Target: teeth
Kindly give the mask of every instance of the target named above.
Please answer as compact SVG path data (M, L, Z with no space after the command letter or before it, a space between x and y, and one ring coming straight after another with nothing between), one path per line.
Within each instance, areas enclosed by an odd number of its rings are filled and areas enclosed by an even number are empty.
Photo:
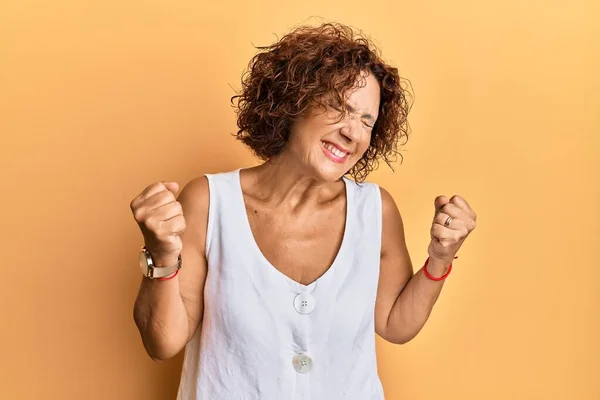
M331 144L327 143L323 143L325 148L336 156L340 158L344 158L348 153L342 151L337 148Z

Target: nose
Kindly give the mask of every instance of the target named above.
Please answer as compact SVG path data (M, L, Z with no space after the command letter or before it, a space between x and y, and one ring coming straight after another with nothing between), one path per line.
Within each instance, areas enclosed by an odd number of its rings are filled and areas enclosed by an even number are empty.
M358 119L350 114L349 114L344 118L344 122L340 130L340 134L349 142L357 142L360 138L360 128Z

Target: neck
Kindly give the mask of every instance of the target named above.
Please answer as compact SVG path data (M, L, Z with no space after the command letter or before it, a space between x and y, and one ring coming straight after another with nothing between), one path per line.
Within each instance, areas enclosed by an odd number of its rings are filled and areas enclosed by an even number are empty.
M257 188L257 196L270 202L274 205L290 206L291 208L295 208L317 202L323 201L327 198L331 198L334 193L337 183L328 182L310 174L304 164L285 154L280 155L255 168L254 188Z

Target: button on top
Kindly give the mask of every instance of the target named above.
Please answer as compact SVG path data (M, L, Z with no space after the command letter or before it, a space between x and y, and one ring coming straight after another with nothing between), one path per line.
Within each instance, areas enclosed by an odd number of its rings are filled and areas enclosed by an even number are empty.
M293 358L292 362L294 369L299 373L307 373L312 370L313 365L313 361L312 360L308 355L304 354L298 354Z
M311 294L305 293L300 293L295 297L294 302L294 307L298 313L303 314L307 314L311 313L314 309L316 304L315 298Z

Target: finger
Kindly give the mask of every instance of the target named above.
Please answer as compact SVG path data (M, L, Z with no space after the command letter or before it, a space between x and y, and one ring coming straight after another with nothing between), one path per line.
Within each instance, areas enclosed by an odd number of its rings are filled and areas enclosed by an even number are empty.
M477 221L477 216L474 210L470 206L465 199L460 196L455 195L451 199L451 204L456 206L463 211L464 215L464 220L466 221L471 220L473 225Z
M446 203L440 210L440 213L444 213L456 219L466 220L467 219L471 219L465 211L454 204L450 203Z
M138 197L143 201L144 200L150 197L159 192L166 190L166 188L163 182L155 182L147 187L142 191Z
M179 189L179 185L175 182L165 181L161 181L152 184L145 188L142 192L138 197L141 202L147 199L157 193L167 190L171 192L176 193Z
M431 229L431 233L432 237L436 239L443 245L449 245L456 242L456 232L450 229L438 224L434 224Z
M454 217L452 217L448 214L442 212L437 214L434 218L434 223L442 226L452 230L460 230L464 228L464 224L461 220ZM450 216L452 218L448 226L445 225L448 220Z
M165 190L166 188L162 182L157 182L148 186L136 197L130 202L130 207L132 211L140 207L138 206L147 199L155 194Z
M143 206L150 211L154 211L159 208L176 200L175 196L172 192L167 190L162 191L157 193L152 196L144 201Z
M178 235L180 235L185 231L186 227L186 222L184 216L181 214L165 221L165 225L169 226L168 227L169 232Z
M156 208L153 212L153 217L160 221L167 221L175 217L183 214L182 206L179 202L174 200L174 201Z
M434 201L435 212L437 213L438 212L442 209L443 206L449 202L449 200L446 196L440 195L442 196L437 196Z
M449 202L469 213L473 211L467 202L463 197L457 195L453 195Z
M175 195L176 195L179 190L179 184L176 182L163 182L163 183L167 189Z

